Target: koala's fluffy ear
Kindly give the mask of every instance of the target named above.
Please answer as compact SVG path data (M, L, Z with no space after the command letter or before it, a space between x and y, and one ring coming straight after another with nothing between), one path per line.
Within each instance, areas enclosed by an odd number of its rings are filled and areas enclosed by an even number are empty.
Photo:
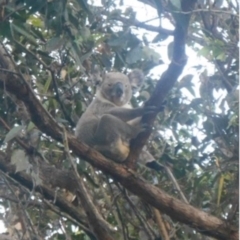
M135 69L131 71L128 75L128 77L130 81L133 93L137 93L135 92L139 91L143 84L145 79L145 77L142 71L143 70L137 69Z
M101 85L102 81L103 81L105 76L105 72L99 68L99 67L95 65L95 66L92 67L90 75L91 80L94 81L95 84L97 85Z

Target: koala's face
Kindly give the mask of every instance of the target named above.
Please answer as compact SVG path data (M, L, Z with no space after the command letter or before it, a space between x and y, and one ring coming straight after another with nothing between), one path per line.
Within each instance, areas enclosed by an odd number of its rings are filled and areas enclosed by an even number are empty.
M117 72L112 72L106 74L100 88L101 94L108 100L118 106L122 106L126 104L126 103L130 101L132 95L132 91L130 82L128 77L125 75L121 73Z

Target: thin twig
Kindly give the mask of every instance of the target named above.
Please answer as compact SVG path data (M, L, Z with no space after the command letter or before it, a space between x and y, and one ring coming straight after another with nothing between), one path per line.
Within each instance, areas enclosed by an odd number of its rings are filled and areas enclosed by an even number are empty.
M138 211L133 203L127 194L125 189L121 189L120 185L117 182L116 185L123 194L125 197L127 201L131 207L139 221L143 227L146 233L151 240L152 238L152 236L154 232L148 224L147 221L146 222Z
M75 125L76 125L68 114L65 108L65 107L62 102L60 98L59 92L58 89L57 80L56 82L54 70L50 70L53 83L54 88L56 95L56 99L60 105L61 108L65 117L68 121L70 123L71 127L75 127Z

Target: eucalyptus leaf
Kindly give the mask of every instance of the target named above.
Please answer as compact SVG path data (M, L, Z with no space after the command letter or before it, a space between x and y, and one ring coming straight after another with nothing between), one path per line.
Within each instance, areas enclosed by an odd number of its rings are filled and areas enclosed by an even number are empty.
M137 47L130 51L128 53L126 57L126 61L128 64L132 64L137 62L137 61L141 60L141 59L143 56L143 47L141 46L137 46Z
M18 136L25 127L25 126L20 125L15 127L14 127L7 133L5 137L4 142L5 143L9 142L9 141Z
M46 51L50 52L56 50L60 48L64 45L65 41L65 39L58 37L54 37L50 39L46 44Z
M170 0L171 4L175 7L176 10L181 10L181 0Z
M13 23L12 22L11 26L13 30L17 32L23 36L33 44L37 46L37 44L36 40L33 36L33 33L30 31L25 29L24 26L25 25L19 26L15 24Z

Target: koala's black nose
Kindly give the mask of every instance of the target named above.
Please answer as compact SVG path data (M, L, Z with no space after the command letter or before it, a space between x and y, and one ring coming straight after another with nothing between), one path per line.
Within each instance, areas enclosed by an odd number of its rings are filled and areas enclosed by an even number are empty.
M124 86L121 82L117 82L114 86L114 91L117 96L122 96L122 95L124 92Z

